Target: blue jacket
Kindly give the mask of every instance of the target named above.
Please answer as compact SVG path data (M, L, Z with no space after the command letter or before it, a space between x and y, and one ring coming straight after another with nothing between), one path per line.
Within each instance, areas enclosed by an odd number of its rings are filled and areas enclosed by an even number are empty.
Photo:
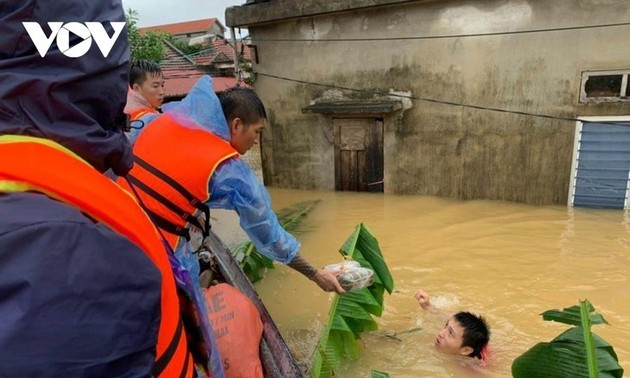
M294 237L283 229L271 207L271 202L268 192L247 163L238 156L225 161L218 166L210 181L208 190L211 195L207 203L209 207L236 211L239 215L241 227L252 241L260 253L274 260L285 264L293 260L299 251L301 245ZM162 108L163 113L170 115L185 127L205 129L226 140L230 140L229 130L219 101L213 89L212 80L209 76L203 76L194 86L183 100L164 104ZM157 115L149 115L141 119L148 124ZM142 129L133 133L129 138L133 139L142 133Z
M73 208L39 193L0 194L0 377L91 377L149 377L154 363L158 324L160 317L160 273L136 245ZM21 22L34 21L45 26L48 21L87 21L104 22L107 28L110 21L125 21L121 0L86 1L72 0L15 0L2 2L0 12L0 134L32 135L52 139L70 149L101 171L111 169L118 174L125 174L132 166L130 145L118 127L126 97L129 54L126 31L122 33L106 59L95 45L82 58L69 58L62 54L54 40L46 57L40 56ZM20 156L0 156L0 159L18 159Z

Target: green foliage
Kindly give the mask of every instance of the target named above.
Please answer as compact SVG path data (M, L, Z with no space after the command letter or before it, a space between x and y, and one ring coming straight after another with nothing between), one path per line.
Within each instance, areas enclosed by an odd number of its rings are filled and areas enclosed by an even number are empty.
M550 310L543 313L543 319L576 326L564 332L550 342L539 343L517 358L512 365L512 373L514 378L572 378L583 377L587 378L622 377L623 371L613 347L604 340L591 332L591 324L608 324L601 314L597 314L590 301L580 301L580 306L574 306L560 310Z
M253 69L250 62L247 61L242 54L237 54L238 64L239 69L242 73L243 77L243 81L248 85L253 86L256 80L257 76L256 72Z
M377 240L366 226L361 222L339 250L341 254L359 262L361 266L373 270L375 274L375 281L370 287L341 295L336 295L330 308L328 322L321 335L317 346L310 372L310 377L330 377L334 375L334 371L341 363L342 359L347 358L354 359L358 358L359 352L357 341L360 337L360 332L376 330L378 327L372 316L380 316L383 310L384 290L391 294L394 288L393 278L384 260Z
M274 269L273 261L259 253L254 245L251 241L245 241L232 249L232 253L237 261L252 283L256 282L262 278L260 271L266 268L270 269ZM321 200L312 200L298 203L290 207L280 210L277 215L280 225L287 231L294 234L298 232L298 229L308 214Z
M166 54L165 48L162 41L167 34L163 32L151 31L142 35L139 31L137 25L138 15L137 11L128 8L126 17L128 36L131 52L131 60L137 60L144 59L157 62L158 63L162 61Z
M387 373L374 370L372 370L371 373L371 378L389 378L389 374Z

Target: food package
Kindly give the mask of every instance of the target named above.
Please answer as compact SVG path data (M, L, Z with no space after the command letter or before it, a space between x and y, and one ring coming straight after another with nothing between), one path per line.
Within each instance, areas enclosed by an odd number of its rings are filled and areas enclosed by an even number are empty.
M342 273L337 276L337 278L341 286L348 292L356 291L370 286L374 281L374 272L370 269L359 266L361 265L356 261L350 260L346 260L341 263L328 265L323 269L334 271L341 271Z

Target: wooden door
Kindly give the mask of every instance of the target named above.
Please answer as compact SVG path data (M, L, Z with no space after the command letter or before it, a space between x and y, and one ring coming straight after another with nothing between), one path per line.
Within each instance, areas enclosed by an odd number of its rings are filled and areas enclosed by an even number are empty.
M335 141L335 189L339 191L352 191L383 192L383 119L367 118L333 118Z

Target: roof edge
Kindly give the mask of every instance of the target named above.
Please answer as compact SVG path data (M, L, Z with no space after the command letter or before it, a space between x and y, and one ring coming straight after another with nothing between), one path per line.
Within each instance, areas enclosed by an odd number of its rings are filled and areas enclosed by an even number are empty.
M302 108L302 113L331 114L385 114L394 112L403 109L403 103L399 100L390 100L384 99L379 101L344 101L320 102L309 105Z
M247 4L239 6L228 7L225 12L225 20L228 27L246 27L296 18L319 15L328 13L341 12L404 3L429 1L427 0L313 0L309 1L299 0L273 0L260 3Z

